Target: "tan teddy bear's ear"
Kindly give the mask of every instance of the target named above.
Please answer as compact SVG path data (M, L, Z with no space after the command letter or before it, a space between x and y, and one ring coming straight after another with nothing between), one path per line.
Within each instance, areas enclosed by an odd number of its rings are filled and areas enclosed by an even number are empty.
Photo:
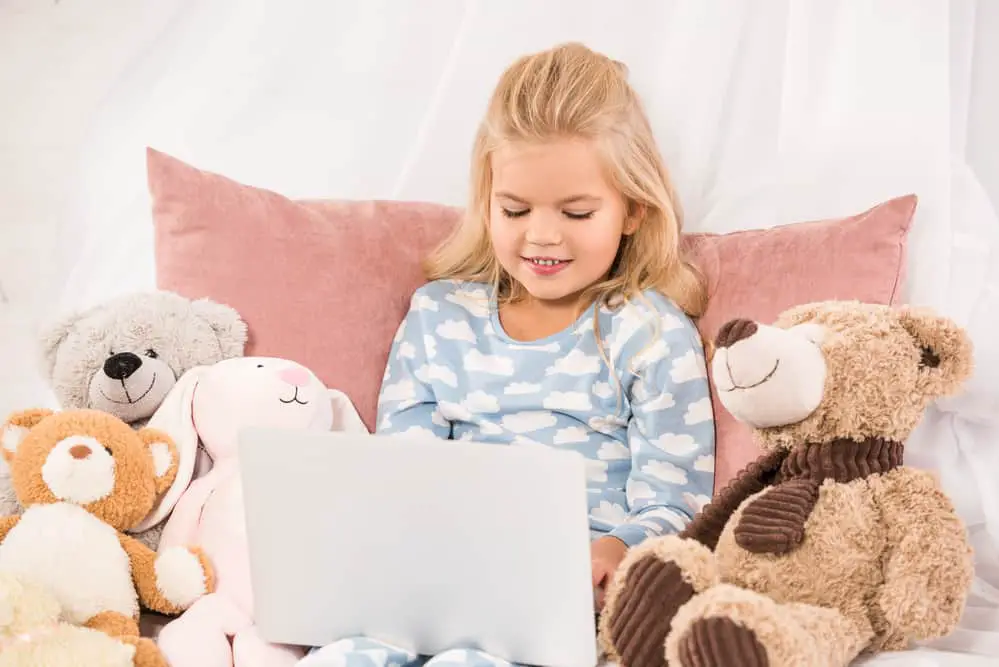
M973 347L969 336L957 323L945 317L940 316L927 309L911 307L903 307L897 311L899 321L920 347L921 355L920 367L922 391L935 398L954 394L971 374L973 365Z
M156 489L157 495L163 494L172 484L177 474L179 461L177 448L174 442L167 433L158 429L146 427L141 429L137 433L143 441L152 458L156 480Z
M47 417L55 413L51 410L42 408L19 411L10 415L0 431L0 449L5 460L9 463L14 459L18 447L30 430Z

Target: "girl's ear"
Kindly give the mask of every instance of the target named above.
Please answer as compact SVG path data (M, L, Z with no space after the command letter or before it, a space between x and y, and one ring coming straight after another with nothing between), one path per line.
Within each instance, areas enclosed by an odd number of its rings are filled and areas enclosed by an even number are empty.
M640 223L645 217L647 212L647 208L645 204L632 202L628 206L627 216L624 221L623 230L623 235L628 236L634 234L637 230Z

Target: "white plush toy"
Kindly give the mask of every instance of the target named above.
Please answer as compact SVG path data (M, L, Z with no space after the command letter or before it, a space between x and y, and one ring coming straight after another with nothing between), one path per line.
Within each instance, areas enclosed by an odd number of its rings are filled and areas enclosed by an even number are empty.
M56 598L45 588L9 572L0 571L0 667L72 667L76 665L91 667L134 667L135 646L121 641L101 631L68 623L60 619L61 607Z
M155 524L168 514L159 549L190 543L203 549L214 566L217 579L216 592L203 598L160 631L157 642L172 667L223 667L247 665L292 666L302 654L299 650L267 644L255 630L241 482L237 456L237 432L249 426L368 432L350 401L343 393L327 389L310 370L289 360L247 356L188 371L179 381L149 423L171 435L179 449L180 468L173 486L145 522ZM199 446L210 461L197 462Z

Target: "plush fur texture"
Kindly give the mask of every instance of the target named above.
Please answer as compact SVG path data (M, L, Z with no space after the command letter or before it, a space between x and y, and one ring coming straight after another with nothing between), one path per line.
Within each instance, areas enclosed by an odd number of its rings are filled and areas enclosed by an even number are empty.
M107 412L138 428L143 427L181 375L193 367L212 364L225 359L242 356L247 339L247 326L234 309L205 299L191 300L169 291L152 291L128 294L63 319L44 330L40 339L43 372L63 409L89 408ZM5 464L0 461L0 515L20 512ZM135 536L153 550L157 548L162 525L156 525Z
M64 621L98 630L136 646L135 665L166 665L164 657L150 640L138 638L139 605L164 614L177 615L214 588L214 572L202 550L180 545L158 554L122 532L140 522L151 510L158 496L173 482L177 471L177 449L168 434L148 427L136 431L117 417L95 410L74 410L56 413L46 410L29 410L14 414L2 428L2 453L10 467L13 484L24 513L0 518L0 571L14 574L47 590L58 601Z
M846 667L859 653L903 649L912 641L946 636L959 622L973 577L973 563L964 525L931 474L904 466L904 443L933 399L956 393L972 370L971 340L953 322L926 311L847 302L825 302L794 308L782 314L772 326L741 320L724 325L717 336L711 368L722 403L735 417L753 426L765 454L715 497L680 535L654 539L631 552L613 577L600 625L601 644L609 657L627 667L717 667L739 664L745 667Z
M70 624L60 620L61 608L56 598L44 587L7 572L0 572L0 667L130 667L135 664L136 642L114 638L103 632Z

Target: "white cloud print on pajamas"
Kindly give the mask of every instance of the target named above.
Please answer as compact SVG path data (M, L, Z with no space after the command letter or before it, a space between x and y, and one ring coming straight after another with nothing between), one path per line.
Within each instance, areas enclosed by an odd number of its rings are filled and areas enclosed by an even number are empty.
M393 342L379 404L379 431L532 446L551 446L574 451L588 459L587 470L591 528L598 533L609 533L634 546L648 537L678 531L712 493L714 466L714 427L703 354L695 326L672 302L653 293L618 310L596 309L611 365L602 358L594 335L593 308L576 325L536 343L511 340L502 332L489 285L436 281L422 286L413 296L410 309Z

